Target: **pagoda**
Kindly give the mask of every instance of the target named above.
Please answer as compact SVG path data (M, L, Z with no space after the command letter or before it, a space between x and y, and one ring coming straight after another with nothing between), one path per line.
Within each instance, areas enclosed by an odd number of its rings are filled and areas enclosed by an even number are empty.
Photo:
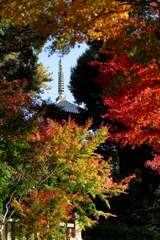
M58 81L58 97L56 99L56 103L55 103L57 107L61 109L63 111L72 115L72 114L75 115L73 114L78 114L80 110L80 108L79 108L74 104L69 102L64 94L64 78L62 66L62 60L60 57L59 64Z

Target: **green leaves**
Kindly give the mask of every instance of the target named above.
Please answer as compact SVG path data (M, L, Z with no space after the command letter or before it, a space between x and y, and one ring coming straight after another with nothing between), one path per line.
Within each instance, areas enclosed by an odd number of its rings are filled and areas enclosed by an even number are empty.
M29 96L19 88L13 89L11 84L7 82L4 89L1 83L0 85L1 93L0 100L3 100L4 104L3 114L1 114L0 122L1 126L0 131L0 136L1 140L0 145L1 155L0 170L1 186L0 186L2 213L6 214L6 204L8 201L8 209L6 219L14 210L14 216L19 217L23 233L26 237L28 233L38 233L43 239L50 235L55 235L59 229L60 222L66 222L73 217L76 210L83 227L93 224L92 215L98 219L100 214L95 208L94 199L100 193L105 199L105 193L115 195L120 193L119 186L112 186L112 181L110 175L111 167L107 161L102 160L100 155L95 152L100 143L105 141L107 134L107 128L102 126L96 133L88 137L88 133L91 123L87 123L85 127L77 126L74 122L70 121L63 125L51 120L40 122L34 114L33 118L26 119L22 112L24 108L32 112L32 102ZM12 96L7 93L13 92ZM29 228L32 224L32 230ZM10 109L8 112L8 105Z

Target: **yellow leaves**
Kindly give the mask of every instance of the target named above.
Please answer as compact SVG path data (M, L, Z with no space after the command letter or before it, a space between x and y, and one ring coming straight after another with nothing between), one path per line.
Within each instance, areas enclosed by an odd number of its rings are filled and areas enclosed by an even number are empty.
M76 41L80 42L89 38L99 39L105 39L109 38L116 33L116 36L122 29L122 27L128 19L128 12L132 9L129 5L120 3L119 1L111 0L98 0L94 1L90 0L86 1L78 0L69 2L62 0L53 1L49 0L44 1L38 0L33 1L29 0L28 1L24 0L20 1L20 0L9 1L5 2L4 0L2 2L2 7L0 11L0 16L4 19L8 20L14 25L18 27L22 27L25 23L33 30L39 33L41 37L36 41L45 41L49 36L53 36L55 45L54 48L62 46L68 44L67 46L74 45Z
M97 17L96 17L94 22L92 22L92 28L88 28L87 35L88 36L92 39L103 40L105 40L109 38L116 37L120 34L124 27L129 16L128 13L130 8L128 7L130 6L121 6L123 7L118 6L118 8L115 4L115 9L113 9L110 13L109 11L103 12L103 14Z
M127 11L121 14L120 15L121 18L127 20L129 19L129 13Z
M21 205L17 200L15 197L12 199L11 206L15 209L17 210L15 211L22 211L23 209Z
M47 88L46 82L49 81L51 81L51 76L50 74L45 67L41 64L39 64L39 66L37 68L37 73L35 77L34 78L34 79L37 84L38 85L44 89L45 88Z

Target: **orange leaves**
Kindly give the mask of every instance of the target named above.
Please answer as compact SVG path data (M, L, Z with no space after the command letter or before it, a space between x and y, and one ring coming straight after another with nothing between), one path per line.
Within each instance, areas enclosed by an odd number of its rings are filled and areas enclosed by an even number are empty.
M39 180L36 187L25 199L26 208L25 208L22 217L26 211L25 224L26 224L27 218L30 218L25 209L31 208L34 213L35 219L33 215L30 221L38 227L40 233L42 227L45 233L44 226L47 221L52 225L51 221L56 217L56 222L53 227L55 232L59 227L58 223L65 221L73 217L73 212L77 211L79 217L85 216L85 221L84 225L91 224L92 221L88 215L88 211L96 217L99 218L99 213L96 209L91 213L89 209L90 204L94 204L93 200L90 196L94 197L100 193L105 198L108 196L112 196L116 194L120 194L125 188L123 184L117 184L114 188L111 184L111 168L108 162L101 159L101 156L95 153L97 146L106 139L107 132L107 128L103 127L95 134L84 142L89 127L91 123L89 123L84 127L77 126L74 122L70 121L62 125L49 119L41 123L36 127L34 136L30 136L31 144L33 144L33 154L35 152L35 158L31 161L36 168L40 168L35 174ZM38 225L37 221L38 217L42 219ZM37 143L39 147L37 150Z
M72 215L73 217L73 208L70 206L64 193L61 189L56 188L54 191L46 190L39 190L31 192L25 200L25 201L26 202L21 204L21 224L23 228L23 231L24 235L29 233L30 231L30 224L32 224L32 227L35 233L38 233L41 237L45 237L49 234L50 235L56 235L56 232L59 228L60 222L64 222L68 220ZM31 233L33 232L32 230Z
M40 45L50 37L52 36L53 38L54 49L66 46L64 45L73 46L77 41L79 42L90 39L107 39L111 37L116 36L121 32L128 20L128 14L131 8L128 4L123 4L119 1L99 0L94 1L90 0L84 2L80 0L73 1L69 1L62 0L54 1L46 0L48 1L35 0L34 2L30 0L26 1L25 0L21 1L20 0L8 1L7 2L3 0L1 4L0 17L15 26L20 28L27 24L28 27L34 31L40 33L37 42L38 46Z

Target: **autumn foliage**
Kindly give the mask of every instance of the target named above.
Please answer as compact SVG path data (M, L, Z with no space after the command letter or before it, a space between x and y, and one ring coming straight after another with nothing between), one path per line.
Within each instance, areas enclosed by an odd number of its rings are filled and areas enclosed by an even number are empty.
M114 97L105 99L105 103L110 107L110 111L107 117L113 120L120 121L125 126L124 131L118 132L120 133L115 133L113 137L120 141L122 145L128 144L134 146L138 146L144 144L144 143L152 146L153 150L156 155L160 153L160 147L159 143L160 135L160 95L159 70L158 64L154 63L149 65L149 66L138 69L136 74L141 79L136 85L129 90L119 96ZM153 168L159 172L159 163L157 165L157 170L155 166ZM156 156L153 162L153 166L155 160L157 164L158 163L158 159ZM152 167L151 162L147 165Z
M77 41L80 42L85 41L89 39L101 39L106 38L117 35L123 28L128 18L128 12L130 9L130 5L122 2L113 0L111 1L107 0L95 1L89 0L84 2L80 0L74 1L67 1L63 0L53 1L48 0L44 2L39 0L34 1L23 1L15 0L13 1L2 1L1 3L0 16L2 20L5 20L15 26L22 30L25 25L27 27L26 32L30 33L30 30L37 33L37 45L39 46L45 43L47 39L50 39L52 43L52 48L56 51L58 47L64 50L69 47L74 45Z
M64 125L49 119L41 119L37 113L34 98L35 97L23 92L17 80L12 83L4 82L1 86L1 101L2 99L0 121L1 127L0 134L1 140L0 144L1 164L1 169L6 175L5 179L1 182L1 216L4 226L10 217L15 217L19 219L21 232L27 237L38 234L42 237L55 236L59 230L60 223L66 222L75 218L75 211L81 227L89 226L97 221L100 215L107 217L113 215L109 212L104 212L96 210L94 200L97 195L106 203L109 209L109 200L112 196L121 194L126 187L126 181L119 184L113 183L111 173L111 167L108 162L103 160L100 155L95 153L95 151L99 144L105 140L107 136L107 128L103 127L91 138L86 139L86 135L91 123L87 123L85 127L77 126L74 122L70 121Z
M153 24L152 29L150 23L137 26L131 33L130 35L127 35L125 41L120 37L118 44L113 47L109 41L105 49L102 49L108 58L105 62L101 62L95 61L90 63L99 73L98 77L93 80L100 84L103 89L102 95L104 99L104 103L109 107L109 112L105 117L115 122L122 124L121 128L112 129L111 139L120 142L121 146L129 145L133 147L147 144L153 148L153 162L149 161L146 165L152 167L153 163L153 169L159 172L159 160L160 147L159 143L160 135L160 70L159 53L160 47L157 38L155 20L150 21L155 23Z
M81 127L70 121L64 124L58 123L49 119L42 119L37 110L34 96L23 91L21 83L17 80L10 83L1 81L0 86L1 95L0 116L0 211L0 230L2 235L3 229L9 218L14 217L19 220L23 234L27 239L33 235L43 238L56 236L61 222L66 222L75 217L75 211L81 227L89 226L96 222L100 215L107 217L113 215L109 212L97 211L94 200L98 197L110 208L109 201L111 197L121 194L127 186L126 182L114 183L111 175L112 169L108 161L103 160L100 155L94 152L98 146L106 140L108 132L107 128L102 126L93 137L85 139L91 124ZM103 89L102 95L109 111L105 118L113 122L114 128L110 127L110 139L118 141L122 146L129 145L135 147L145 143L151 146L153 151L153 157L145 165L160 173L160 160L159 156L160 150L160 67L159 54L160 50L159 39L159 1L111 1L105 0L71 1L59 0L37 1L2 0L0 4L0 13L1 21L5 24L10 24L18 30L28 41L33 41L30 46L39 48L48 40L50 40L52 50L60 49L65 52L77 42L87 41L91 39L101 40L105 43L101 50L107 54L107 60L100 62L96 61L90 64L99 72L98 78L94 79ZM34 40L29 39L32 33L34 36ZM40 70L42 76L43 69Z

